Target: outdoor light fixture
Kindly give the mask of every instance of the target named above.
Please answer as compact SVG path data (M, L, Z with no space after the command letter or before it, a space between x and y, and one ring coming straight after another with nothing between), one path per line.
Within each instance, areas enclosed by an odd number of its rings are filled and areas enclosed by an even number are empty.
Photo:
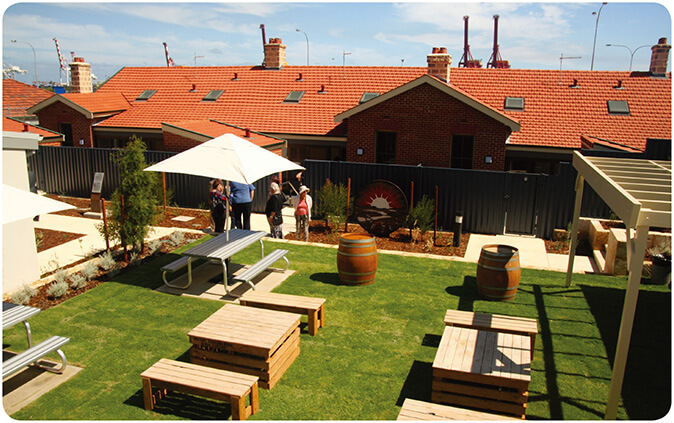
M490 164L494 161L493 160L492 156L488 155L489 156L485 156L485 163Z
M364 149L362 148L358 148L356 149L356 153L358 156L362 156L364 153Z

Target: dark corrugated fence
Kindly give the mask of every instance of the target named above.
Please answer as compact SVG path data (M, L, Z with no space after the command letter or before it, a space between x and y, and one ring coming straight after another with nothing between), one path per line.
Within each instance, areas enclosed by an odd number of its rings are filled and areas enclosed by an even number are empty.
M463 228L464 232L498 234L506 232L527 233L548 239L555 228L566 228L571 221L575 196L576 170L568 163L561 164L559 175L525 174L426 167L305 160L302 165L307 169L304 173L305 184L311 188L313 195L329 179L333 183L346 185L351 177L351 191L354 198L370 181L381 179L395 183L409 199L414 183L414 201L418 202L424 195L434 200L436 185L438 189L438 229L452 230L457 211L463 212ZM46 192L85 198L90 196L94 173L101 172L105 174L102 193L104 198L109 198L119 182L119 173L112 157L116 150L89 148L40 146L38 152L29 158L29 170L37 173L38 188ZM205 208L208 200L209 178L165 173L167 190L172 191L171 203L182 207ZM586 183L581 215L593 217L609 217L610 210L597 194ZM256 192L253 203L253 212L264 212L270 176L255 182ZM176 153L151 151L145 153L147 163L152 164L168 158Z

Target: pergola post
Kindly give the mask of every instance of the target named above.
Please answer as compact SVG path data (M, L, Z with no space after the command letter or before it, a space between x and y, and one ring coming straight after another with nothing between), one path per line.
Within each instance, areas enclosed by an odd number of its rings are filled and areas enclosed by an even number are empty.
M622 387L636 309L643 266L643 255L646 248L649 228L648 226L637 226L635 239L628 239L628 248L630 251L628 284L623 309L622 316L614 362L608 401L605 414L605 419L610 420L616 420L619 399Z
M583 195L584 181L583 176L579 173L576 180L575 189L576 193L573 217L571 231L571 241L569 255L569 259L566 278L566 287L570 287L573 271L573 269L577 244L579 221Z

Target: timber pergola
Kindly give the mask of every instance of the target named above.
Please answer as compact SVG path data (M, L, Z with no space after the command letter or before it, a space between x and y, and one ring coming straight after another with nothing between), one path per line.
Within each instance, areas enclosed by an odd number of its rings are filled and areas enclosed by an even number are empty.
M584 180L592 187L625 224L627 235L628 283L623 310L608 399L604 419L615 420L623 381L640 284L649 227L671 228L671 161L659 161L639 159L626 159L599 157L586 157L575 151L573 159L573 166L578 172L572 229L570 254L566 278L566 287L570 286L576 247Z

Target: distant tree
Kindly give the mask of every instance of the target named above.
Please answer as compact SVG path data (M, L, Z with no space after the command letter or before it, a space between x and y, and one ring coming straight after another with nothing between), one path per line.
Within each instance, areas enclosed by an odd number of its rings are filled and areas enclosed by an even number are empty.
M109 208L108 227L109 236L114 240L130 246L143 253L144 241L159 213L157 206L158 202L156 195L159 179L156 173L142 171L147 165L143 153L146 149L145 143L139 138L134 135L130 139L125 148L113 157L119 169L121 182L112 195L112 201ZM98 230L103 231L102 224Z

